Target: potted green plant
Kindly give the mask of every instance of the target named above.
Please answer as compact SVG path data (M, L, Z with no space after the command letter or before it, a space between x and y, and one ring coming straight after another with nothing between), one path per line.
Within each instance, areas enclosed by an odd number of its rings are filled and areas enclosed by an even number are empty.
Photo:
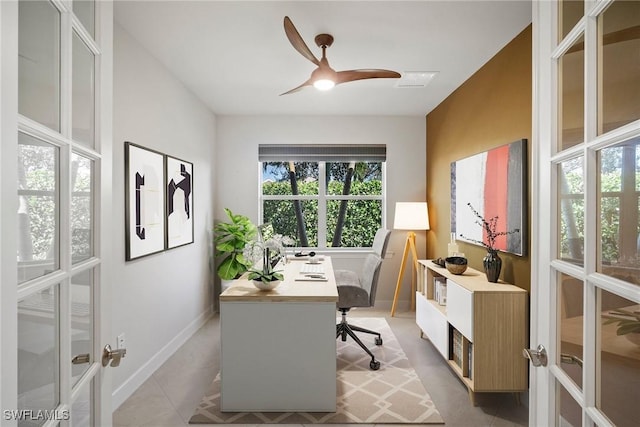
M222 280L232 280L237 278L247 271L252 263L244 258L243 251L247 244L255 239L257 232L257 228L247 216L232 213L230 209L224 208L230 222L220 222L214 226L214 231L215 235L214 240L216 258L220 259L216 272Z

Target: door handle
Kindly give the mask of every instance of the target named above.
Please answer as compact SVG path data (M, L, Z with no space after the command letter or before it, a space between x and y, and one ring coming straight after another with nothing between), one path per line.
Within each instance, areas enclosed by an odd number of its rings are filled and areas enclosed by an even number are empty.
M103 350L102 361L102 366L106 367L111 360L110 367L118 367L120 363L122 358L126 356L126 350L125 348L113 350L109 344L106 344Z
M86 354L81 354L74 356L72 360L72 364L76 365L88 363L90 362L90 354L88 353L84 353Z
M583 360L574 355L566 354L562 354L560 355L561 361L561 363L571 364L575 364L582 368L583 366Z
M543 366L543 367L547 366L548 359L546 349L541 343L536 349L523 349L523 356L531 361L532 365L535 367Z

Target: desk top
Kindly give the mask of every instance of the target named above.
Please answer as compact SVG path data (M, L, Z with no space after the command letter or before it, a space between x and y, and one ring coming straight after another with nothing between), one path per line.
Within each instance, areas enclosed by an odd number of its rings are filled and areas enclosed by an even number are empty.
M283 273L285 278L273 291L263 291L255 287L252 282L244 278L234 280L230 287L220 295L220 302L337 302L338 294L331 259L327 256L321 261L327 281L299 281L295 279L301 277L300 270L307 260L291 259L285 264Z

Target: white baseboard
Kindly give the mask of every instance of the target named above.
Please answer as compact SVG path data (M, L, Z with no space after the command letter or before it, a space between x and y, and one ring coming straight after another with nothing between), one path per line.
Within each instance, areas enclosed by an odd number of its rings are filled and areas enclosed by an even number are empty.
M201 327L212 317L214 313L211 306L207 311L203 312L159 351L146 363L142 366L120 386L112 393L112 410L114 411L123 403L163 364Z

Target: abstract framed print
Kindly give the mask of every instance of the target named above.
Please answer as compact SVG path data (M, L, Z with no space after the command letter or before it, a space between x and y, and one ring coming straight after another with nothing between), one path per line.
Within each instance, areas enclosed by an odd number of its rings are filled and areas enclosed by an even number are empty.
M455 234L456 239L470 243L486 242L486 230L477 224L478 220L470 206L485 219L496 218L496 231L502 234L495 240L495 248L501 251L521 255L526 255L528 245L527 240L528 219L527 215L527 139L521 139L451 163L451 232ZM513 230L518 232L506 233Z
M194 241L193 202L193 164L170 156L166 156L166 225L167 231L166 236L167 242L166 247L169 249L188 244L195 242Z
M125 257L129 261L165 250L166 231L165 224L165 156L161 153L140 146L130 142L125 142Z

